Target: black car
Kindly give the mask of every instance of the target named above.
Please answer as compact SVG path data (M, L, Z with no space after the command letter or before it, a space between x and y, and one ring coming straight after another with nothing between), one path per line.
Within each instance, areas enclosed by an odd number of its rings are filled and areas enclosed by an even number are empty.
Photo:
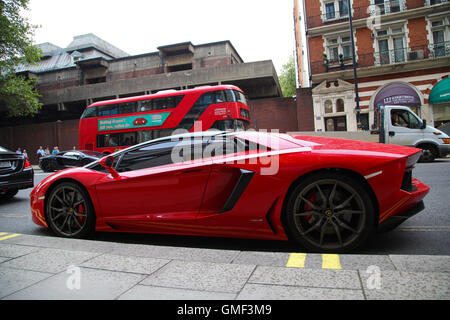
M64 151L54 154L42 157L39 160L39 165L41 169L45 172L50 172L67 168L74 167L78 167L86 165L94 161L96 161L105 156L105 155L94 151L86 150L70 150L68 151Z
M19 189L33 188L34 184L34 172L30 162L26 159L24 155L16 153L0 146L0 200L9 199L16 195Z

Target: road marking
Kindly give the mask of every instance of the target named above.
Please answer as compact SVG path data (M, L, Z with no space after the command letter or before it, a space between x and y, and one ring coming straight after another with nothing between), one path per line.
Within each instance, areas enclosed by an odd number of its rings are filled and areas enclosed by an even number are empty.
M6 232L0 232L0 236L7 234Z
M19 236L22 234L15 233L14 234L10 234L6 236L0 237L0 241L8 239ZM0 233L0 235L3 235L8 233Z
M306 253L291 253L287 262L286 267L304 268L305 264L306 257Z
M325 269L342 269L342 267L340 263L340 260L339 255L335 254L322 254L322 268Z

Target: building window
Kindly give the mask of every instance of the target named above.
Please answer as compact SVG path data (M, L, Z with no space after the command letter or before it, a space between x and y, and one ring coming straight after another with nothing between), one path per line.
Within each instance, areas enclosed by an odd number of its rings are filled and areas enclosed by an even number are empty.
M360 113L360 117L361 129L364 131L368 131L369 129L369 117L368 113Z
M346 60L352 59L351 40L349 35L342 35L340 36L330 37L326 39L327 53L328 59L330 63L342 62Z
M344 112L345 110L344 106L344 102L343 99L337 99L336 104L336 112Z
M443 3L449 1L447 0L428 0L428 2L430 5L434 5Z
M326 100L324 105L325 113L333 113L333 106L331 100Z
M346 118L345 116L341 116L339 117L330 117L324 118L325 124L325 130L328 131L345 131L347 130L346 123Z
M441 57L450 55L450 16L446 17L438 19L440 20L435 20L431 21L431 29L433 42L430 46L431 51L434 55L434 57Z
M393 13L402 11L405 9L405 5L404 0L374 0L373 3L376 7L376 14L380 14L382 15L388 13Z
M404 28L401 26L397 26L395 27L390 27L376 32L376 41L377 51L375 54L375 65L384 65L394 63L405 62L406 58L405 39Z
M334 0L330 1L326 1L324 4L325 11L325 15L323 15L324 19L324 21L331 20L339 19L343 18L347 18L349 13L349 9L347 4L347 0Z

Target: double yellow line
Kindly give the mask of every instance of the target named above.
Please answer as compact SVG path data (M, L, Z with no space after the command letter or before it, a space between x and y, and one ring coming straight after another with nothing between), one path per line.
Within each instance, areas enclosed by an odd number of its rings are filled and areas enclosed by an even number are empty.
M0 241L8 239L19 236L22 234L14 233L10 234L5 232L0 232Z
M322 254L322 269L342 269L342 268L339 255L335 254ZM305 266L306 259L307 255L306 253L291 253L287 262L286 267L297 268L304 268Z

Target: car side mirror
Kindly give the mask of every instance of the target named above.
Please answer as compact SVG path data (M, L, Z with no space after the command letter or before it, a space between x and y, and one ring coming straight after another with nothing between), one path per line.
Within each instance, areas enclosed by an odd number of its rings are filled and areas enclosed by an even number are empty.
M427 126L426 119L422 119L422 125L421 129L425 129Z
M113 165L114 157L112 156L106 156L99 161L100 166L101 165L116 179L120 177L119 173L112 167Z

